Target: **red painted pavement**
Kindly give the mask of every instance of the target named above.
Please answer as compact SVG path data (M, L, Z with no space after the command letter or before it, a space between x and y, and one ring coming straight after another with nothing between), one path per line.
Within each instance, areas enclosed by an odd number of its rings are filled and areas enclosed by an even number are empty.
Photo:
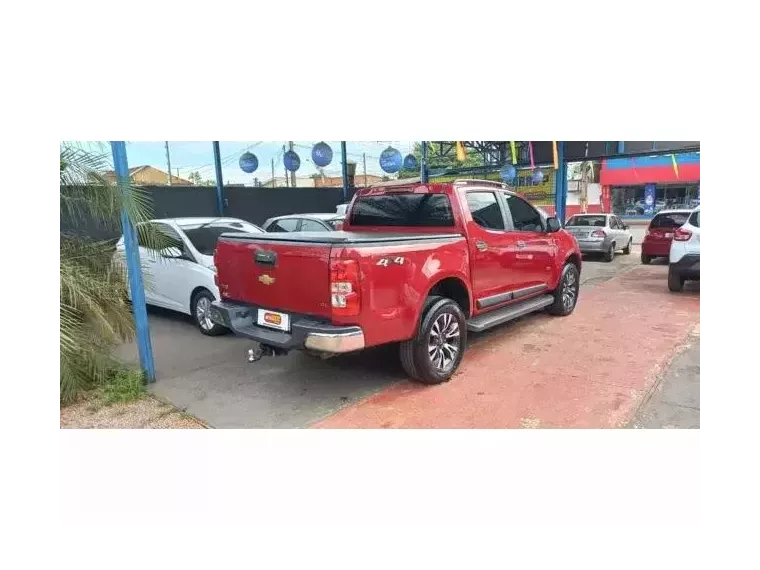
M450 382L436 386L422 386L405 381L352 406L343 409L314 425L320 428L476 428L559 427L590 428L617 427L629 422L641 400L654 384L657 375L670 361L688 334L699 322L699 293L695 291L673 294L667 290L667 269L660 266L639 266L589 290L581 289L578 307L571 316L563 318L542 314L525 317L518 322L500 327L484 335L470 336L470 345L459 371Z

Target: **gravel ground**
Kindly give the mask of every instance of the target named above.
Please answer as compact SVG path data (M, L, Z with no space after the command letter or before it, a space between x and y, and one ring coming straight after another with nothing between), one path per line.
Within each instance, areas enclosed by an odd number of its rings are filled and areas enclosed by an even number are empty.
M105 405L97 400L89 399L61 408L60 413L60 427L72 429L88 429L92 428L111 429L202 429L206 427L201 422L172 406L153 397L147 396L137 401L125 404Z

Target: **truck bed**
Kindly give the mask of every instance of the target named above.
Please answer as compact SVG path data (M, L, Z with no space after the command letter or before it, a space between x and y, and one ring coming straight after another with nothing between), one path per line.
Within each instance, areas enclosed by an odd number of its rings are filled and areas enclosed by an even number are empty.
M362 232L353 232L341 231L323 232L317 231L315 232L292 232L255 234L225 233L221 237L228 240L281 243L286 242L309 243L317 245L327 244L348 245L356 245L372 243L393 244L399 244L405 242L415 243L433 240L441 240L458 238L462 237L459 233L433 234L418 233Z

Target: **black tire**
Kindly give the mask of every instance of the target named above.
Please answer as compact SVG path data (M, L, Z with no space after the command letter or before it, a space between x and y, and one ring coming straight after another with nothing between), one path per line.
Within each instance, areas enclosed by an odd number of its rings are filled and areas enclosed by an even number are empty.
M400 357L402 365L407 374L413 379L426 384L439 384L449 380L459 367L465 351L467 339L466 318L460 306L452 300L444 297L433 296L429 298L424 305L420 322L414 338L400 343ZM447 327L443 332L449 331L453 336L455 332L458 336L445 337L446 340L458 339L457 349L453 356L451 350L440 345L432 349L436 352L432 355L430 350L431 342L435 342L434 325L441 333L441 323L447 319L446 314L452 317ZM443 355L440 362L445 363L446 357L452 361L440 367L433 361L436 355ZM445 342L445 346L454 346L454 342L450 345Z
M623 254L628 255L631 253L632 245L632 237L629 241L627 246L623 250Z
M550 314L558 316L566 316L572 313L577 304L579 292L579 273L578 269L574 263L568 262L564 267L557 287L552 293L554 300L553 304L549 305L547 310ZM572 299L568 305L567 300L563 294L568 285L574 293L570 295Z
M685 280L681 275L670 266L668 272L668 287L671 292L682 292Z
M213 302L215 299L212 293L205 289L201 289L193 297L191 301L191 316L194 322L202 334L209 336L217 336L227 333L228 329L216 323L208 324L199 314L199 304L203 304Z
M614 259L616 246L613 242L610 246L609 250L605 253L604 260L607 262L612 262Z
M648 265L651 263L652 257L648 255L647 255L642 252L641 255L641 260L642 264Z

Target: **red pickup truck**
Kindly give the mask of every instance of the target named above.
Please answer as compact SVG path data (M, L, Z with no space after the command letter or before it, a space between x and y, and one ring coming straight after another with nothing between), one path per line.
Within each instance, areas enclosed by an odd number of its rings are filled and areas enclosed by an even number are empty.
M466 347L467 331L478 332L544 308L554 315L570 315L578 299L581 254L575 239L562 229L558 219L547 216L502 184L486 181L462 180L445 184L416 184L360 189L351 202L342 231L257 234L223 234L217 244L215 263L221 299L212 304L212 319L237 334L259 342L263 354L279 354L295 349L323 356L354 351L387 343L400 343L400 358L405 371L416 380L433 385L448 380L459 366Z

